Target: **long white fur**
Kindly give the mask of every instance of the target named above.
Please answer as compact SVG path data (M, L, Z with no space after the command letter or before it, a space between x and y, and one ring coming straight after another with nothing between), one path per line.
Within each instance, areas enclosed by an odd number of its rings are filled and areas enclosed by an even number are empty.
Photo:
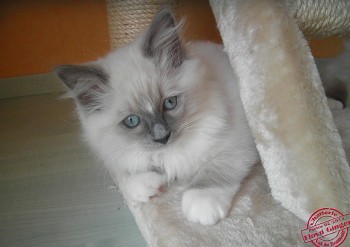
M242 179L246 176L252 166L258 158L254 142L249 130L240 99L235 77L228 60L221 47L210 43L196 43L188 44L186 48L189 58L184 61L178 73L172 78L166 78L159 72L159 68L151 61L143 56L140 49L141 39L136 41L110 54L97 62L109 76L109 81L111 88L106 97L104 109L87 115L84 111L79 110L85 137L87 141L117 178L121 189L126 195L143 202L148 198L159 193L156 187L163 187L166 180L170 185L175 179L190 182L193 177L200 173L201 169L210 169L211 165L220 167L220 162L224 162L221 169L230 177L230 185L226 185L227 181L223 181L221 187L221 177L217 175L207 178L210 193L203 189L194 187L183 199L184 212L190 220L204 224L214 224L228 213L229 207ZM180 130L180 136L172 143L166 145L158 150L147 151L142 145L136 143L128 144L128 140L120 137L118 124L123 118L132 113L125 102L132 98L140 98L139 93L152 89L154 81L160 80L168 94L173 95L185 92L182 100L195 114L183 121ZM151 169L158 168L165 172L166 179L162 178L163 174L157 179ZM204 200L207 204L206 214L194 209L201 206ZM144 100L144 106L150 110L152 107ZM198 194L193 198L189 199L189 194ZM210 186L211 180L215 181L215 187ZM222 200L217 200L217 194L221 195ZM207 179L202 177L202 183ZM149 186L151 180L153 185Z

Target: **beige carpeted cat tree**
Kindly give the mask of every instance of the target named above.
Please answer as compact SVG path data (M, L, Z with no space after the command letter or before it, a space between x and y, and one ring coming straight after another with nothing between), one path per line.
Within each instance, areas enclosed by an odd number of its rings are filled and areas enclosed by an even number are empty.
M246 112L262 161L262 165L257 165L242 185L241 189L234 200L230 215L215 226L207 227L187 222L181 211L181 193L184 188L180 185L176 185L163 195L146 204L134 204L125 198L148 244L153 246L306 246L299 232L304 229L309 216L319 208L335 208L345 213L350 213L350 172L339 135L332 118L314 61L302 32L309 36L324 37L334 35L350 35L350 1L344 0L209 0L224 43L225 50L239 78L241 96ZM136 26L137 32L146 26L144 21L151 20L160 5L169 4L176 7L176 1L130 1L108 0L112 44L119 44L127 36L121 28L129 25L128 30ZM350 237L341 245L350 247ZM142 23L135 23L136 19Z

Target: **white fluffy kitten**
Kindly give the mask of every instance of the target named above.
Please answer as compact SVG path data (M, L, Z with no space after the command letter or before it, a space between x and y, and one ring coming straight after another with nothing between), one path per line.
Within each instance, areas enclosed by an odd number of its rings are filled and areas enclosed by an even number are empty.
M78 66L64 65L56 68L56 73L69 88L75 100L86 140L117 178L122 191L133 200L139 202L148 202L151 197L159 194L162 189L176 179L188 182L188 188L182 198L182 209L188 220L206 225L214 224L227 215L233 198L239 188L241 182L258 158L257 151L245 117L235 76L232 70L227 57L220 46L209 43L194 43L184 46L179 38L178 29L169 11L163 10L157 14L148 30L133 42L111 53L105 57L91 64Z

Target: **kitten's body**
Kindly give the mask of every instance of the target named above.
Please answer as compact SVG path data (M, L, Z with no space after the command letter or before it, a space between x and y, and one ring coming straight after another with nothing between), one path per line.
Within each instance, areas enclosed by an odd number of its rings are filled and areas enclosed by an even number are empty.
M237 191L241 181L258 159L257 151L245 117L235 76L232 70L227 57L220 46L202 42L189 44L185 47L181 43L177 33L177 29L169 12L163 10L155 18L149 30L132 43L87 66L62 66L55 71L72 91L77 104L85 138L117 178L121 189L127 196L136 201L147 202L151 197L160 193L160 189L176 179L188 183L188 189L183 196L182 205L183 211L189 220L206 224L214 224L228 213L234 195ZM176 97L177 103L175 109L165 109L165 101ZM136 127L125 126L125 121L129 124L137 124Z
M110 75L109 81L114 89L110 92L109 107L97 113L91 114L82 121L88 142L98 153L121 182L121 188L136 201L148 201L149 197L159 193L158 189L167 181L171 182L175 179L190 181L190 188L198 190L203 194L206 189L215 189L216 193L210 192L205 201L215 205L208 205L223 212L220 218L226 215L231 201L241 182L257 159L257 152L246 121L235 78L226 56L220 46L209 43L194 43L186 47L190 59L185 61L175 77L159 80L160 76L154 63L146 59L136 50L140 49L133 44L109 55L102 63L105 71ZM150 144L138 139L134 140L134 136L129 132L136 131L123 128L116 128L118 123L124 118L123 112L154 115L160 105L156 103L162 94L167 95L178 95L178 112L172 113L178 122L177 130L173 131L167 144ZM218 216L209 216L213 219L201 219L195 215L195 211L200 215L210 215L210 209L202 209L207 212L198 213L198 209L191 209L191 207L203 207L202 198L197 198L198 202L191 203L184 201L185 210L195 210L187 215L189 219L206 224L212 224L218 220ZM219 208L217 194L225 193L225 208ZM124 53L134 55L121 58Z

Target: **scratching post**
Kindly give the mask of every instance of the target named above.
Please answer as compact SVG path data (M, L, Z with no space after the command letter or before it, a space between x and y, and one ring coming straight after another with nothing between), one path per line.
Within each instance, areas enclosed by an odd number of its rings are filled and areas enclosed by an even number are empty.
M146 29L151 22L156 13L164 6L168 6L172 8L175 13L178 5L178 0L111 0L107 0L107 6L108 20L110 39L111 48L116 48L128 43L134 40L142 31Z
M315 37L320 38L332 36L350 36L350 2L346 0L283 0L287 3L290 14L294 17L300 28L306 36L311 37Z

